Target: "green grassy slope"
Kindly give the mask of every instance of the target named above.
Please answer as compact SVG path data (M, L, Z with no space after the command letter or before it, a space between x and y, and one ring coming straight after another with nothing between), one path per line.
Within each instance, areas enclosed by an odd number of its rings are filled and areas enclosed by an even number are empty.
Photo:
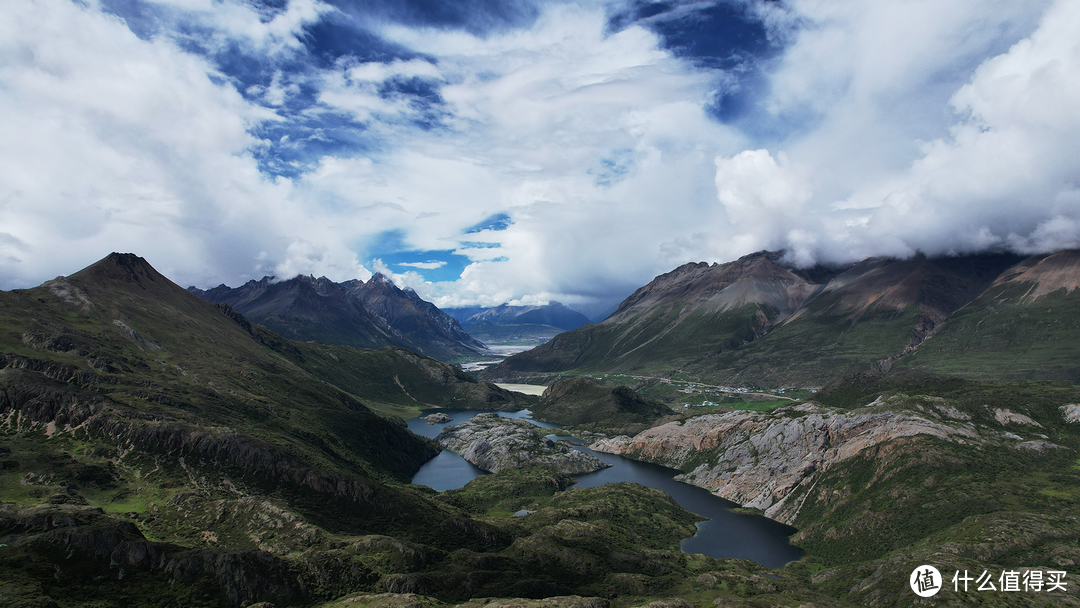
M838 375L893 367L990 379L1042 379L1075 382L1080 378L1080 367L1074 364L1080 339L1080 305L1075 294L1080 257L1071 251L1046 256L983 255L928 259L920 255L908 260L869 259L831 277L814 292L807 283L783 301L775 294L791 280L766 259L753 256L722 266L689 265L659 277L626 300L606 322L558 335L543 346L513 356L482 373L482 378L520 381L547 373L594 374L626 373L666 377L686 377L720 385L770 387L819 386ZM1064 285L1047 294L1044 285ZM784 302L785 310L770 306L768 302Z
M1074 383L1080 382L1080 365L1076 358L1076 349L1080 342L1080 294L1063 289L1036 298L1027 296L1033 286L1028 283L1009 282L991 289L954 315L943 328L911 355L897 362L897 368L960 375L983 379L1016 380L1034 377Z
M588 378L575 378L558 381L549 386L537 404L531 408L535 419L573 426L577 430L632 435L651 426L659 419L673 413L670 408L658 402L643 397L630 388L623 386L608 387Z
M896 309L871 307L853 323L849 311L831 312L826 302L821 302L802 315L774 329L765 336L736 350L725 351L697 360L681 368L688 375L720 384L767 386L816 386L837 375L873 369L878 362L903 351L911 340L913 328L919 324L923 314L916 305Z
M557 372L571 370L583 373L619 373L664 374L718 352L733 349L754 339L760 325L758 313L769 319L775 317L775 311L762 306L750 305L721 312L710 312L694 309L685 304L678 304L667 310L658 310L626 324L593 324L558 335L550 341L531 350L508 358L500 365L481 375L485 378L501 377L512 378L517 374L537 372Z
M289 602L312 597L314 577L327 576L324 560L339 561L327 537L387 532L416 542L484 548L500 541L486 527L403 482L439 449L368 407L415 409L461 403L469 407L512 407L522 397L475 381L450 366L401 350L368 351L290 342L248 322L232 310L199 300L165 279L139 257L115 254L83 271L30 290L0 293L0 512L0 543L12 548L0 553L0 570L6 575L0 598L49 596L63 605L79 605L91 580L121 576L115 568L127 560L138 579L183 582L158 598L167 603L235 605L245 598L270 597ZM374 575L347 559L338 566L354 572L318 593L335 595ZM55 566L71 573L58 584L46 584ZM260 588L258 582L283 577L289 582ZM127 597L108 585L99 597ZM271 559L267 550L292 557Z

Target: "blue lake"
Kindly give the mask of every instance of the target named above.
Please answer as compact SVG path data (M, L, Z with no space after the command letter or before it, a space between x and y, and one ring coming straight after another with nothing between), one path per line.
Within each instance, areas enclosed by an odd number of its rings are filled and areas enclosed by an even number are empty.
M733 513L730 509L739 505L713 495L704 489L674 480L677 470L657 465L630 460L616 455L594 452L583 446L577 446L578 450L591 454L614 466L597 472L574 476L578 481L575 487L592 487L615 482L632 482L659 489L669 494L681 506L708 519L698 524L698 534L682 542L683 552L703 554L718 558L745 558L774 569L802 557L803 551L789 544L788 538L796 529L761 516ZM428 486L440 491L459 488L478 476L486 473L449 450L444 451L423 466L412 479L412 483ZM445 426L464 422L482 410L432 410L424 414L440 411L454 417L452 422L432 424L418 418L407 421L410 430L419 435L434 439ZM497 412L501 416L528 420L543 428L557 429L559 425L531 420L528 409L515 412ZM552 434L550 438L577 440Z

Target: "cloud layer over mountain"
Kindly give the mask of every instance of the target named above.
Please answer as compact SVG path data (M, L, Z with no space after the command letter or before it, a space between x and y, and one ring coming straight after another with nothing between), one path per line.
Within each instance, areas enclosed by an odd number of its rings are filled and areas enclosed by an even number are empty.
M260 3L165 0L135 2L35 0L8 7L0 36L0 281L2 288L30 286L119 250L137 251L174 280L203 286L302 273L342 280L381 271L440 305L576 302L622 296L657 274L686 261L725 261L755 250L785 248L797 263L1005 248L1026 253L1080 246L1080 10L1076 2L928 1L727 0L716 2L480 2L468 8L423 0Z

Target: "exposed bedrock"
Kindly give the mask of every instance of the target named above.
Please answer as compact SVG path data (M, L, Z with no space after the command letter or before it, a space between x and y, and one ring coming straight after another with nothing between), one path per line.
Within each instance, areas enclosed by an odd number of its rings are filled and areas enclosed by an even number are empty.
M983 441L970 422L952 418L943 410L940 417L923 417L913 413L875 410L847 411L805 404L769 413L741 411L705 415L662 425L646 430L633 437L622 436L601 440L589 447L595 451L611 453L684 470L676 479L707 489L715 494L744 506L763 510L766 516L791 525L796 518L802 501L786 500L801 486L811 487L820 475L836 464L853 457L871 447L903 437L926 435L952 442Z
M494 414L485 413L477 415L467 422L444 428L436 439L437 443L455 452L481 469L492 472L534 465L545 465L567 474L580 474L596 471L610 466L594 456L575 450L566 442L554 442L542 436L539 428L526 421L504 418Z

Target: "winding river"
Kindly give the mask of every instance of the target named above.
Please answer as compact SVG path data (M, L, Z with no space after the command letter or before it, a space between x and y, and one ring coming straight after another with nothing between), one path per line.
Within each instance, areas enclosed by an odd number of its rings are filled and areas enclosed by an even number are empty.
M778 568L801 557L803 551L789 544L788 538L796 529L761 516L736 513L729 510L739 505L714 495L704 489L674 480L677 470L657 465L630 460L617 455L594 452L580 445L575 449L591 454L614 466L597 472L574 476L578 481L575 487L592 487L615 482L632 482L659 489L669 494L683 507L708 519L698 524L698 533L682 542L682 550L688 553L699 553L718 558L743 558L752 560L769 568ZM412 479L412 483L428 486L440 491L460 488L476 477L487 473L447 449L423 466ZM419 418L408 420L408 428L418 435L433 438L447 425L460 423L483 411L479 410L430 410L424 414L440 411L454 417L452 422L431 424ZM515 412L498 412L500 416L527 420L543 428L557 429L559 425L531 420L528 409ZM576 439L552 434L552 439L568 439L576 443Z

